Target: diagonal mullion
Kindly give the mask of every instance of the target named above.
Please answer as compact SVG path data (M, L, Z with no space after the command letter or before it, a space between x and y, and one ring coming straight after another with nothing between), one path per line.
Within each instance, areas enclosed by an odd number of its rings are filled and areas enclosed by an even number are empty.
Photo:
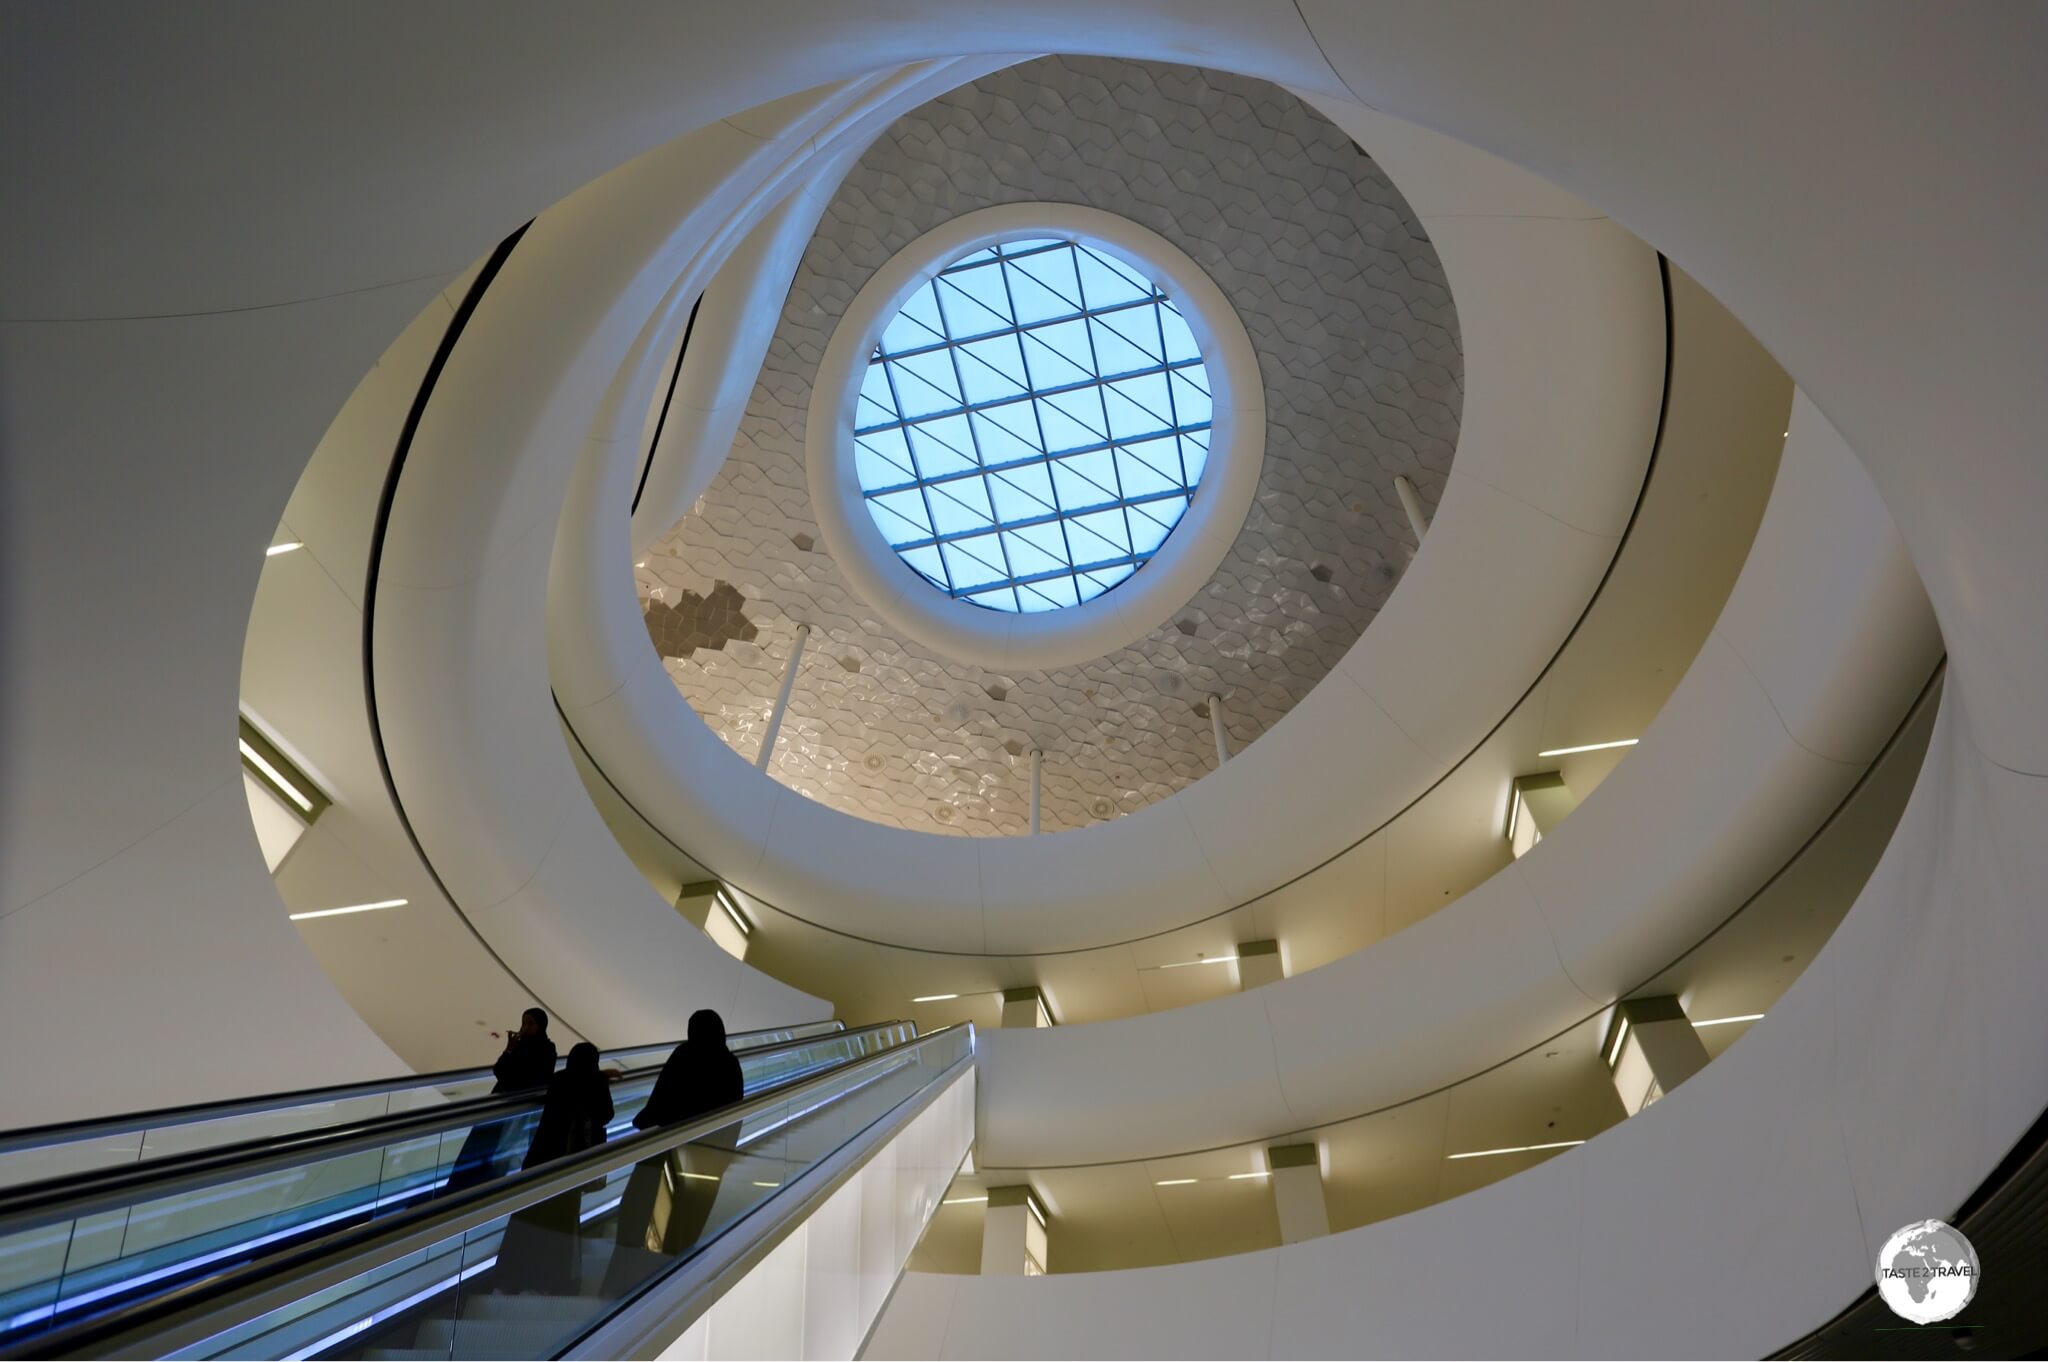
M1163 492L1150 492L1126 502L1102 502L1088 506L1074 506L1046 516L1026 516L998 527L1007 530L1027 530L1039 524L1064 524L1074 516L1091 516L1123 506L1133 506L1141 511L1155 502L1175 502L1189 495L1178 487L1169 487ZM929 549L987 535L985 527L973 530L952 530L944 535L933 535L927 539L905 539L896 549ZM1095 535L1105 543L1111 543L1101 535ZM1092 536L1095 530L1084 530Z
M1120 468L1112 449L1109 461L1116 484L1116 495L1120 505L1120 514L1125 526L1127 548L1136 542L1130 526L1128 504L1125 500ZM1084 325L1084 330L1087 335L1092 369L1099 375L1101 371L1101 364L1096 351L1093 329ZM1104 429L1099 433L1104 440L1109 439L1106 399L1098 395L1098 402L1103 408ZM1076 265L1077 289L1081 292L1084 311L1086 307L1087 295L1085 284L1081 282L1077 258Z
M1020 395L991 399L984 402L967 402L962 393L962 406L944 408L912 417L895 414L895 419L866 426L856 426L854 434L863 436L947 417L987 411L1029 398L1055 396L1156 374L1168 374L1201 366L1202 362L1198 359L1164 364L1040 388L1026 387ZM972 359L1011 382L1017 381L971 354ZM1059 358L1059 352L1041 341L1037 343ZM912 374L928 387L941 391L920 376ZM899 357L887 356L870 363L892 361ZM974 343L1001 337L997 336L974 338Z
M1176 400L1173 393L1170 372L1166 379L1169 413L1175 433L1175 450L1180 472L1180 481L1183 486L1188 486L1188 481L1182 436L1180 432ZM1163 326L1163 303L1160 308L1155 308L1154 320L1159 332L1162 359L1166 354L1167 349Z
M1082 310L1041 319L1030 323L1015 323L1014 295L1008 291L1006 279L1006 296L1010 299L1013 322L1010 326L983 334L977 334L962 340L950 338L897 351L884 352L890 358L911 358L950 346L1039 330L1083 319L1087 316L1105 316L1146 306L1150 300L1141 298L1130 302L1111 305L1091 312ZM1030 275L1033 281L1066 302L1064 296ZM1178 366L1199 361L1177 361Z
M1007 544L1000 533L1001 521L996 512L993 490L984 471L981 475L984 494L989 503L992 527L996 532L998 548L1003 560L1003 571L1006 578L1014 578L1015 572L1009 558ZM963 403L968 399L959 360L960 346L949 347L948 353ZM973 461L978 468L986 469L979 445L978 433L971 418L966 418L973 450ZM942 322L950 333L953 327L942 290L933 290L939 308ZM1003 266L999 258L992 266L999 274ZM1015 322L1014 310L1008 320Z
M1193 498L1184 440L1201 429L1213 429L1213 420L1183 427L1172 379L1178 373L1206 376L1203 358L1169 360L1162 308L1172 305L1157 286L1133 279L1128 268L1097 259L1146 296L1098 307L1092 306L1081 266L1082 244L1064 239L1007 252L1002 244L937 272L930 294L943 336L934 343L876 356L869 362L881 364L896 419L853 431L856 436L900 433L911 465L908 482L861 489L868 502L917 489L930 536L891 546L900 554L932 550L940 560L941 580L933 580L950 598L981 597L974 604L1014 611L1064 604L1038 588L1057 579L1074 598L1084 593L1082 576L1094 592L1105 590L1102 573L1133 573L1157 551L1137 551L1134 518L1171 533L1167 505L1183 514ZM1027 360L1023 384L978 350L960 354L969 341L1008 341L1020 361L1029 343L1083 372L1081 379L1040 388L1032 384ZM899 360L931 356L942 348L954 378L957 398L922 373L905 369L921 386L959 405L912 417L903 416ZM1120 446L1172 436L1176 474L1144 458L1145 466L1175 484L1166 490L1133 496L1123 482ZM1163 412L1121 390L1115 395L1159 428L1122 440L1112 438L1108 404L1111 385L1156 375L1168 385ZM1095 321L1140 308L1153 309L1145 318L1134 317L1132 333L1107 320L1102 323L1141 360L1152 361L1151 347L1135 337L1151 331L1158 359L1126 373L1104 375ZM1060 555L1046 571L1018 572L1006 534L1058 525ZM1100 416L1089 420L1058 400L1053 403L1085 443L1055 452L1050 446L1039 401L1092 393ZM1017 269L1070 311L1027 324L1017 322ZM1100 515L1115 510L1126 534L1122 545L1091 530L1086 537L1101 544L1094 553L1076 554L1077 517ZM1064 251L1075 280L1074 297L1019 262ZM1008 315L978 296L990 292L982 282L970 293L944 276L993 266ZM983 403L968 400L967 361L998 380L1004 396ZM924 473L920 442L928 439L967 465L937 476ZM996 420L1007 452L1023 451L1025 457L989 464L978 421ZM1107 451L1112 477L1103 485L1065 461ZM970 311L978 321L983 310L1008 326L966 339L954 335ZM1043 337L1048 329L1080 321L1085 346L1054 347ZM936 513L941 499L968 514L968 527L942 534ZM935 433L934 426L959 418L968 422L967 449ZM950 484L979 479L985 510L969 505ZM1009 476L1026 470L1045 479L1050 500ZM963 587L953 568L956 554L961 573L991 572L997 579ZM996 555L961 546L991 534L997 538ZM997 506L999 480L1019 517L1007 520ZM1000 411L1029 402L1029 425L1000 415ZM1082 480L1062 491L1061 467ZM1049 535L1032 537L1033 550L1048 549ZM1084 504L1067 506L1070 491Z
M1052 477L1050 449L1043 430L1043 424L1038 412L1036 395L1028 393L1026 398L1035 428L1038 432L1040 450L1046 452L1047 476L1053 499L1067 562L1070 568L1074 560L1073 551L1056 478ZM1006 301L1010 306L1013 319L1016 315L1014 297L1007 271L1012 267L1006 262L999 262L999 268L1003 270L1002 280L1004 285ZM1019 354L1022 361L1022 343L1020 330ZM1027 380L1029 375L1029 369L1027 364Z
M1196 423L1184 427L1168 428L1136 436L1124 441L1105 440L1077 447L1051 452L1036 452L1021 458L987 465L985 470L970 470L863 489L863 496L874 497L907 490L920 485L942 488L949 483L977 476L982 471L999 474L1055 462L1086 454L1108 450L1131 443L1149 441L1179 434L1198 433L1212 428L1210 423ZM965 458L965 453L936 436L920 431L926 437Z
M918 489L927 519L934 535L939 532L931 508L929 491L924 481L915 449L911 445L906 432L905 445L907 453L919 478ZM890 389L891 398L901 412L900 395L897 391L892 367L884 360L884 375ZM940 564L946 579L946 588L949 594L953 594L952 574L943 552L939 552Z

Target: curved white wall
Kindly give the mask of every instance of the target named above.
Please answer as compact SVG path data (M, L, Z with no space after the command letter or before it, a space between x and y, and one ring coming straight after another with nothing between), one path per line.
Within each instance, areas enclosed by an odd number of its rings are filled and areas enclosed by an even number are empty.
M555 665L602 670L594 702L564 705L597 764L647 819L729 883L803 921L866 940L947 953L1017 955L1093 948L1171 929L1231 909L1341 852L1394 815L1468 754L1513 706L1550 661L1593 595L1629 521L1654 444L1664 366L1664 309L1654 253L1605 217L1489 155L1350 106L1393 171L1413 163L1429 197L1414 206L1446 239L1445 266L1459 309L1468 374L1458 454L1426 543L1371 629L1304 703L1227 766L1173 797L1101 826L1032 838L965 839L890 829L825 808L757 771L698 721L648 646L630 594L600 576L555 582ZM602 524L563 518L564 540L601 539ZM708 470L725 454L707 445L693 455Z
M1635 750L1574 814L1525 856L1430 917L1371 947L1280 983L1166 1013L1054 1030L995 1030L984 1037L978 1163L982 1168L1110 1162L1271 1137L1395 1104L1482 1070L1584 1019L1640 985L1707 934L1786 861L1875 758L1939 660L1940 638L1897 535L1860 466L1812 406L1799 399L1771 501L1742 574L1701 654ZM1770 645L1767 663L1746 661L1760 642Z
M1758 1352L1780 1345L1860 1290L1879 1239L1902 1221L1957 1204L2041 1108L2048 1057L2038 980L2048 923L2034 908L2047 878L2048 694L2044 429L2048 267L2033 238L2048 205L2035 144L2048 104L2036 71L2048 21L2031 7L1356 7L1319 0L1220 7L1080 0L968 17L939 3L853 19L831 4L768 18L754 10L529 11L514 25L455 3L409 14L403 40L355 12L257 8L224 19L140 9L112 28L67 8L5 10L7 205L4 646L6 919L0 925L0 1021L47 1060L9 1092L36 1119L137 1102L168 1086L188 1098L388 1064L277 922L244 814L217 803L238 779L227 740L240 626L292 472L373 358L451 274L540 207L683 129L822 81L964 48L1016 50L1055 30L1075 49L1206 62L1360 100L1490 149L1600 206L1700 279L1774 351L1869 471L1930 593L1949 648L1951 697L1892 859L1766 1029L1644 1117L1528 1176L1390 1226L1404 1252L1365 1275L1342 1237L1294 1251L1271 1313L1301 1326L1279 1349L1354 1348L1365 1324L1385 1351ZM125 635L94 624L140 582L160 606ZM1698 1288L1734 1263L1747 1275L1740 1311ZM1554 1252L1560 1222L1598 1250L1599 1272ZM1455 1271L1418 1272L1424 1244L1456 1245ZM1951 1032L1892 1002L1934 999ZM221 52L310 55L228 65ZM149 1051L167 1011L180 1031ZM75 99L86 81L122 99ZM271 1044L246 1045L251 1014Z

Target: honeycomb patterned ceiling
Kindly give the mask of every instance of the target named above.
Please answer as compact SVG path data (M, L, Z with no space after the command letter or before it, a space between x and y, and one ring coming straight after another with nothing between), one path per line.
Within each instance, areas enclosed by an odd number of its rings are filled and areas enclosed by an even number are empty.
M1051 56L1001 71L938 98L896 121L863 156L836 194L803 258L731 455L695 509L650 549L635 573L652 643L685 700L741 756L754 758L800 624L812 628L769 772L806 796L861 818L927 832L1006 836L1028 832L1031 749L1043 748L1042 827L1047 832L1101 822L1168 796L1216 768L1207 696L1219 693L1232 752L1251 744L1306 695L1362 635L1394 587L1415 546L1392 481L1405 473L1433 512L1456 448L1463 376L1457 321L1440 263L1420 225L1378 166L1334 126L1277 86L1202 69ZM1267 453L1253 509L1218 571L1171 620L1137 643L1077 667L1005 674L956 662L900 635L859 598L822 550L807 491L805 428L812 377L839 315L872 272L918 235L977 207L1021 201L1075 202L1124 215L1174 241L1209 273L1241 316L1257 352L1268 405Z

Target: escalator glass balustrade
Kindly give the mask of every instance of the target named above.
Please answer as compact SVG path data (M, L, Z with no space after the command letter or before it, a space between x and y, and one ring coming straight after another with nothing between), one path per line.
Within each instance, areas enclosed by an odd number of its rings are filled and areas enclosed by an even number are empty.
M286 1135L274 1135L0 1191L0 1346L15 1347L65 1325L440 1199L494 1183L519 1169L540 1114L540 1095L529 1093L456 1099ZM914 1038L913 1024L898 1022L735 1048L749 1096L772 1091ZM626 1067L611 1089L615 1110L608 1138L627 1136L672 1045L606 1056Z
M891 1120L972 1067L973 1029L960 1025L917 1038L854 1032L805 1045L841 1045L842 1059L705 1117L627 1138L451 1194L420 1200L276 1253L260 1253L28 1341L9 1342L7 1355L101 1356L413 1358L535 1358L618 1350L604 1331L658 1292L706 1289L721 1250L803 1210L836 1171L854 1165L888 1138Z

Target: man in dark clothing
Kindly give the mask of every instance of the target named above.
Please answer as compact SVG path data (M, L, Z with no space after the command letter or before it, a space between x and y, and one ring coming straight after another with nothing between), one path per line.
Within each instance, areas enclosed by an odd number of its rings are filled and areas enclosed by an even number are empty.
M525 1010L518 1030L508 1033L505 1048L493 1066L496 1080L491 1093L501 1094L545 1087L554 1075L557 1048L547 1035L548 1015L538 1007ZM443 1195L478 1185L510 1169L496 1167L498 1155L517 1124L527 1118L510 1117L473 1126L464 1141L443 1190Z
M557 1056L556 1047L547 1034L548 1016L540 1008L529 1008L523 1013L519 1030L508 1034L505 1049L492 1068L496 1079L493 1094L546 1086L554 1075Z
M737 1122L640 1164L631 1175L618 1212L617 1244L605 1279L606 1294L618 1295L654 1272L665 1259L687 1255L699 1241L716 1205L723 1175L736 1155L741 1124ZM688 1022L688 1039L670 1055L634 1125L643 1131L676 1124L742 1101L745 1094L741 1064L728 1048L723 1020L716 1011L697 1010Z

